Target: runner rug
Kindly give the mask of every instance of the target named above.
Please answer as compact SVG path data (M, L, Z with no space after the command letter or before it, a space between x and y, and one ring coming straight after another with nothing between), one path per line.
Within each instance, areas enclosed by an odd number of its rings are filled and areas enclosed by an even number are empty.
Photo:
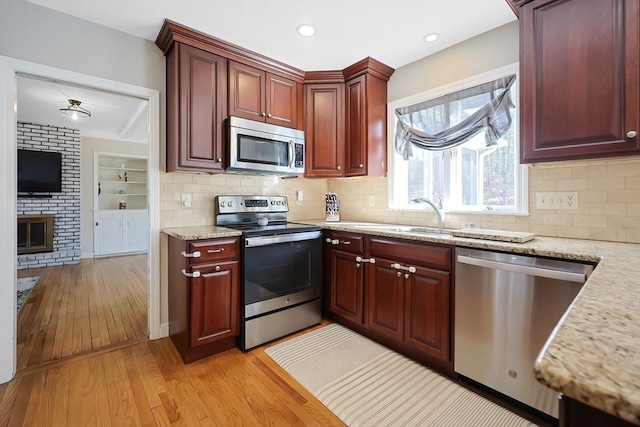
M332 324L266 349L268 355L347 425L353 427L394 426L473 427L530 427L534 424L430 370L338 324Z
M24 304L28 298L39 278L39 276L33 276L35 277L18 278L17 285L17 312L19 313Z

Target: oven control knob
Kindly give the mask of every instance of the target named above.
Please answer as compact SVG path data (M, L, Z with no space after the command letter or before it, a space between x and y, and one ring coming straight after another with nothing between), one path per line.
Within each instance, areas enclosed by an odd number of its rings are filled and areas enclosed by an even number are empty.
M228 203L228 207L233 207L234 204L233 201L229 201Z
M272 200L270 203L271 205L275 205L275 201Z
M226 203L227 202L223 201L221 203L220 201L220 206L223 207L225 207Z

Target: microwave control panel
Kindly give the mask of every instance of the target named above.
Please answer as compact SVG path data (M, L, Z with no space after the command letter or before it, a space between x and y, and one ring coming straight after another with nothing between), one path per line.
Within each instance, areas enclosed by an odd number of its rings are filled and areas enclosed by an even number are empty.
M294 167L299 168L304 168L304 145L299 143L295 143L294 152L295 150L294 159Z

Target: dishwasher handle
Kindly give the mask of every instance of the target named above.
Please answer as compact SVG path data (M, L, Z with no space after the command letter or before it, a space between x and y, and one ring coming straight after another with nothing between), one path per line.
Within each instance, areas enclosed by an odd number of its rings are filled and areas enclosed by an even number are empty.
M463 255L457 255L457 259L458 263L467 264L482 267L497 269L510 272L523 274L527 275L574 282L584 284L587 278L587 275L583 273L576 273L565 271L548 269L507 263L489 260Z

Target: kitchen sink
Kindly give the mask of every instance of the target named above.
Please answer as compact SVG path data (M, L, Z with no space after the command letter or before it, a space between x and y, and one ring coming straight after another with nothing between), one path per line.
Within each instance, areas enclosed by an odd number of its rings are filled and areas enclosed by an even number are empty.
M376 230L392 232L430 237L445 238L450 238L452 237L450 233L445 231L439 233L437 229L424 227L401 226L395 225L382 225L374 224L368 225L365 224L361 225L354 225L355 228L370 230Z

